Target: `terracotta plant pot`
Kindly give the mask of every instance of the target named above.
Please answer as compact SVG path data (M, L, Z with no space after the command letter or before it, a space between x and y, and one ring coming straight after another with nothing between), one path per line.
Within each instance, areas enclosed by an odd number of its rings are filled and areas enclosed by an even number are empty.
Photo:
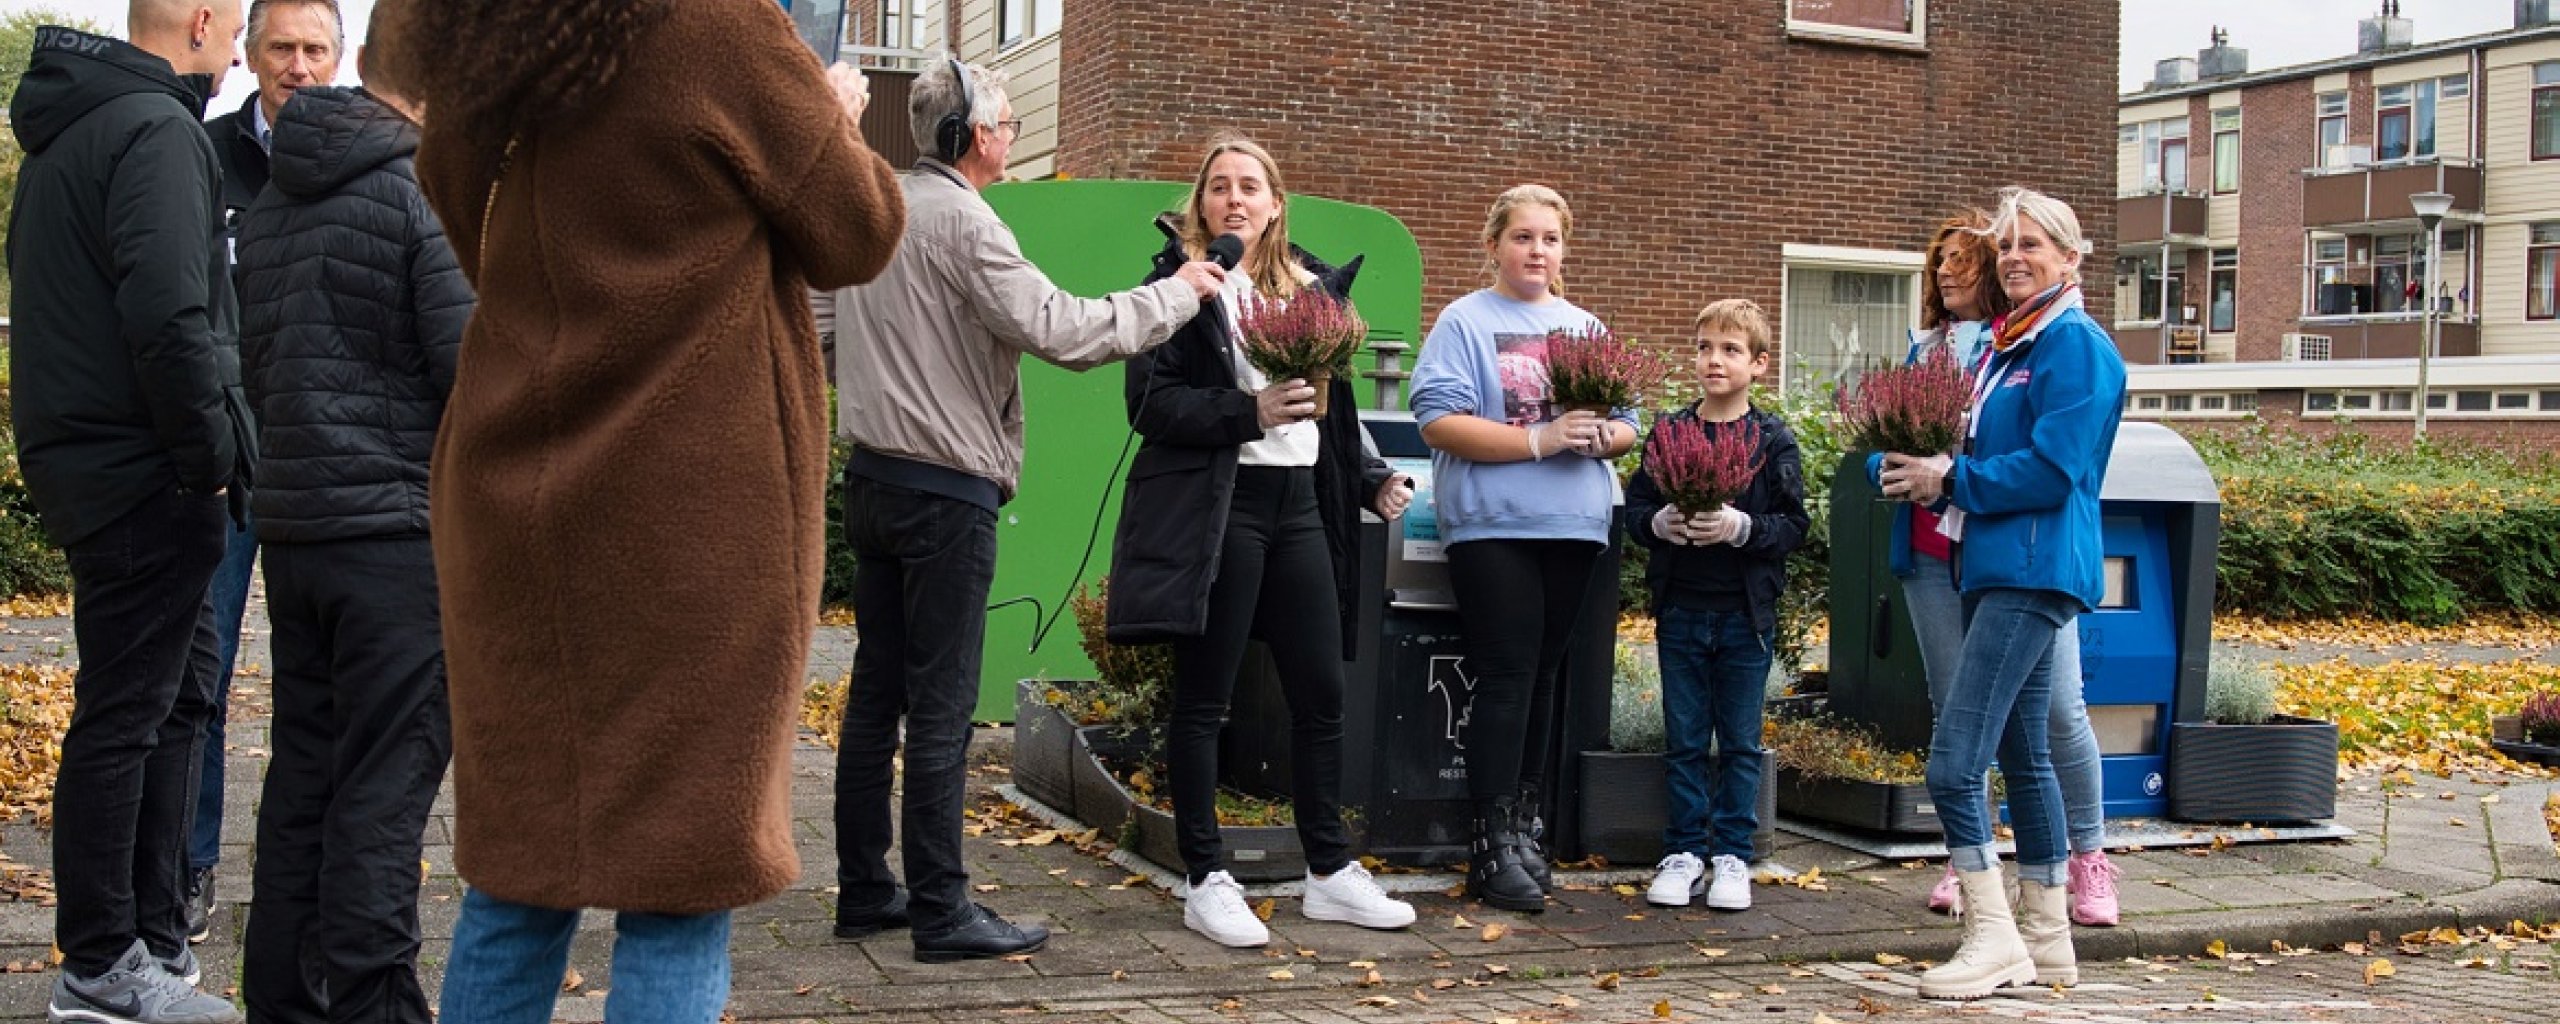
M1303 378L1314 390L1313 404L1315 418L1321 420L1327 415L1329 408L1330 387L1334 374L1330 367L1319 367L1304 374Z

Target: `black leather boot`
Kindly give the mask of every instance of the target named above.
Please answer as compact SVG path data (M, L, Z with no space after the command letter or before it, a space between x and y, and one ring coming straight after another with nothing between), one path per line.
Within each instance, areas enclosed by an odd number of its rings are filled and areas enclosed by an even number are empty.
M1517 808L1512 801L1506 800L1480 807L1472 824L1473 831L1466 894L1494 908L1538 914L1546 909L1544 892L1522 868L1519 836L1513 825Z
M1553 869L1543 845L1545 830L1535 787L1526 787L1514 809L1513 826L1519 841L1521 868L1539 887L1542 893L1554 892Z

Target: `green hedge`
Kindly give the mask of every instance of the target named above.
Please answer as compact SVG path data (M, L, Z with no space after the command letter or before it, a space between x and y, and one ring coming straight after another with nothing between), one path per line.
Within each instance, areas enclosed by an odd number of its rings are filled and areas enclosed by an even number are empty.
M2560 612L2560 466L2548 455L2517 456L2496 449L2457 443L2401 445L2349 432L2330 440L2276 435L2259 426L2234 436L2200 435L2194 439L2220 483L2224 503L2216 607L2274 618L2315 618L2357 613L2424 624L2444 624L2486 611Z

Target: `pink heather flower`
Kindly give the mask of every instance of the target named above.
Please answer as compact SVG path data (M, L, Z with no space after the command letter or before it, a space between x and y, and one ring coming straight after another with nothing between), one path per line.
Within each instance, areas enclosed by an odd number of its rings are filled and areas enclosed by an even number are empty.
M1942 346L1918 363L1870 371L1837 392L1838 409L1849 431L1850 449L1921 455L1951 453L1962 439L1962 421L1971 404L1971 385L1949 350Z
M1319 289L1309 287L1287 301L1252 299L1239 312L1240 340L1246 360L1274 381L1306 376L1320 368L1347 373L1353 357L1365 341L1368 328L1349 304Z
M1582 331L1557 331L1550 334L1544 347L1552 403L1561 406L1594 406L1612 409L1634 407L1663 384L1671 370L1661 358L1635 344L1623 340L1606 326L1595 321Z
M1642 465L1670 504L1691 515L1712 511L1741 497L1761 467L1761 432L1756 422L1744 418L1724 425L1711 434L1700 420L1687 417L1661 420L1646 443Z

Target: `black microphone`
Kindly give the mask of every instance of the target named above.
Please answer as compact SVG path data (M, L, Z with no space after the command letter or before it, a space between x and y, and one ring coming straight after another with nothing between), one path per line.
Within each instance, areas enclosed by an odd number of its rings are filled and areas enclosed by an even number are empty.
M1244 243L1237 235L1229 233L1218 236L1207 245L1208 258L1224 270L1233 271L1239 263L1244 253Z

